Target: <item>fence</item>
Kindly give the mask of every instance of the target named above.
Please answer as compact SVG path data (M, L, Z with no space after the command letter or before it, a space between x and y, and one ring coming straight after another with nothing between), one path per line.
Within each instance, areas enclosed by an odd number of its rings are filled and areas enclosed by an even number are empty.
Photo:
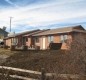
M13 68L13 67L0 66L0 75L2 75L2 74L6 76L8 74L8 76L10 76L11 78L22 79L22 80L46 80L47 77L53 77L55 75L59 77L64 77L64 78L70 77L70 78L79 78L83 76L86 77L86 75L77 75L77 74L76 75L75 74L73 75L73 74L58 74L58 75L54 73L46 73L44 68L43 67L41 72L38 72L38 71L32 71L32 70L20 69L20 68ZM26 76L25 75L18 75L22 73L26 74L27 73L27 74L33 74L33 77L34 75L38 75L41 76L39 78L36 77L36 78L29 78ZM9 73L5 73L5 71L8 71ZM2 71L4 71L4 73ZM3 70L1 71L1 70ZM14 72L16 72L14 73ZM16 73L16 74L15 74ZM30 76L31 77L31 76Z
M19 71L20 73L24 73L25 74L25 73L28 73L28 74L35 74L35 75L40 75L40 78L41 80L45 80L45 78L46 76L52 76L53 75L53 73L45 73L45 72L43 68L41 72L38 72L39 71L25 70L25 69L20 69L20 68L6 67L6 66L0 66L0 70L4 70L4 75L6 75L5 71L8 71L9 72L9 76L13 78L17 78L17 79L23 79L23 80L39 80L39 79L27 78L28 77L18 76L19 75ZM2 71L0 73L1 76L3 74ZM16 73L16 75L13 75L13 73L15 74ZM15 71L15 73L13 71ZM10 73L12 73L10 74ZM17 73L16 73L17 72ZM11 75L12 74L12 75ZM45 75L46 74L46 75Z

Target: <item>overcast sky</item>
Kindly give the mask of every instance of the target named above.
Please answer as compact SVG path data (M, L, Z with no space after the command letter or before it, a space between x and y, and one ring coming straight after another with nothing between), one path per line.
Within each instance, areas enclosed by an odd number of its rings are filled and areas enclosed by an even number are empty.
M39 29L57 28L64 27L64 26L81 25L86 29L86 0L0 0L0 27L1 29L4 25L5 26L7 27L7 31L9 31L9 30L10 17L14 17L12 19L12 31L19 32L28 30Z

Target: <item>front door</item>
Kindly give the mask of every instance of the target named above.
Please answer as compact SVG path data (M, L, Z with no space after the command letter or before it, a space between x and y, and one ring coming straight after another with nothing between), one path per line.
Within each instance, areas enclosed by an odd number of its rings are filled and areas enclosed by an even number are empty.
M46 41L44 40L47 38L43 37L43 44L42 42L43 46L42 44L44 50L45 49L46 49L45 45Z
M22 45L26 45L26 38L24 37L22 37Z

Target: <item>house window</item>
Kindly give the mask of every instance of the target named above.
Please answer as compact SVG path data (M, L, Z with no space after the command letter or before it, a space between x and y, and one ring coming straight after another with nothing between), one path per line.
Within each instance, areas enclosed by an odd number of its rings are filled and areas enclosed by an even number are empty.
M18 41L18 40L19 39L15 38L14 37L13 44L17 45Z
M48 41L49 43L53 42L53 36L48 36Z
M36 37L35 40L36 43L39 43L39 37Z
M68 37L67 35L61 35L61 43L63 43L67 41Z

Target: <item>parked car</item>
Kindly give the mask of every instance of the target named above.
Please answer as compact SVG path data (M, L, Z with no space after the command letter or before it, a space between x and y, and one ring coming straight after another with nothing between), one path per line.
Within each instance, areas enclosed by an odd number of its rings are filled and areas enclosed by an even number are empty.
M0 48L3 48L4 44L4 42L0 42Z

